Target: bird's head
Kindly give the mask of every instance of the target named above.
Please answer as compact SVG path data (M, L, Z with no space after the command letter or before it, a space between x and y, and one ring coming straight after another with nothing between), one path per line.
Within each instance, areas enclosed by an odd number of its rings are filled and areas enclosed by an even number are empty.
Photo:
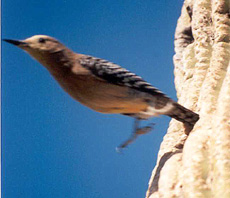
M51 53L59 50L63 48L64 46L57 40L56 39L49 36L43 35L36 35L23 40L19 40L3 39L3 40L16 46L30 53L31 52L38 52L42 53L49 52Z
M27 52L41 63L46 66L49 64L51 58L54 59L58 60L58 56L66 54L68 54L70 50L63 45L59 41L52 37L44 35L36 35L23 40L19 40L3 39L3 40L16 46L26 51Z

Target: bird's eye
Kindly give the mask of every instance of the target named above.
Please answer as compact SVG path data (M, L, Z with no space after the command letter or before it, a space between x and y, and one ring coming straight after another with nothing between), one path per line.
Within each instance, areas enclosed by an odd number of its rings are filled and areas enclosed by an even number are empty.
M39 38L39 43L45 43L47 41L43 38Z

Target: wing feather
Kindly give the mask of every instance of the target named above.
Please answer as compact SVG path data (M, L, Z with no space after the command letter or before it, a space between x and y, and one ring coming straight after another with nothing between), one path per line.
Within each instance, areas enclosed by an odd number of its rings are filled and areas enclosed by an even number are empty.
M139 76L123 68L118 65L108 61L90 56L85 56L80 59L80 64L87 69L91 71L92 74L110 83L122 86L127 86L131 88L135 89L139 91L148 93L155 96L163 96L167 98L169 98L168 97L156 88L144 80Z

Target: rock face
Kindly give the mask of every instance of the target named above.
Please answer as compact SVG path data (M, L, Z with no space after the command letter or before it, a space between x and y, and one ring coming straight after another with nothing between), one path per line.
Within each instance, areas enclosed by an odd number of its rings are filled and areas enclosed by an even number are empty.
M230 0L185 0L177 26L175 36L175 54L174 59L175 71L175 82L179 103L192 110L199 113L200 119L187 137L182 124L174 120L171 121L168 131L164 138L159 151L157 164L153 171L149 183L149 187L145 197L150 198L208 198L230 198Z

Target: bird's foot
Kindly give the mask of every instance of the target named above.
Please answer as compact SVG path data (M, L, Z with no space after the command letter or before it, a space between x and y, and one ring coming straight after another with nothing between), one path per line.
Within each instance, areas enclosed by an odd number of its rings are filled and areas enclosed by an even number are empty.
M126 148L128 145L135 141L138 136L143 135L148 133L152 130L154 125L156 124L152 123L150 125L143 127L137 127L133 133L131 134L130 138L126 140L126 141L116 148L116 151L120 153L122 152L122 149Z

